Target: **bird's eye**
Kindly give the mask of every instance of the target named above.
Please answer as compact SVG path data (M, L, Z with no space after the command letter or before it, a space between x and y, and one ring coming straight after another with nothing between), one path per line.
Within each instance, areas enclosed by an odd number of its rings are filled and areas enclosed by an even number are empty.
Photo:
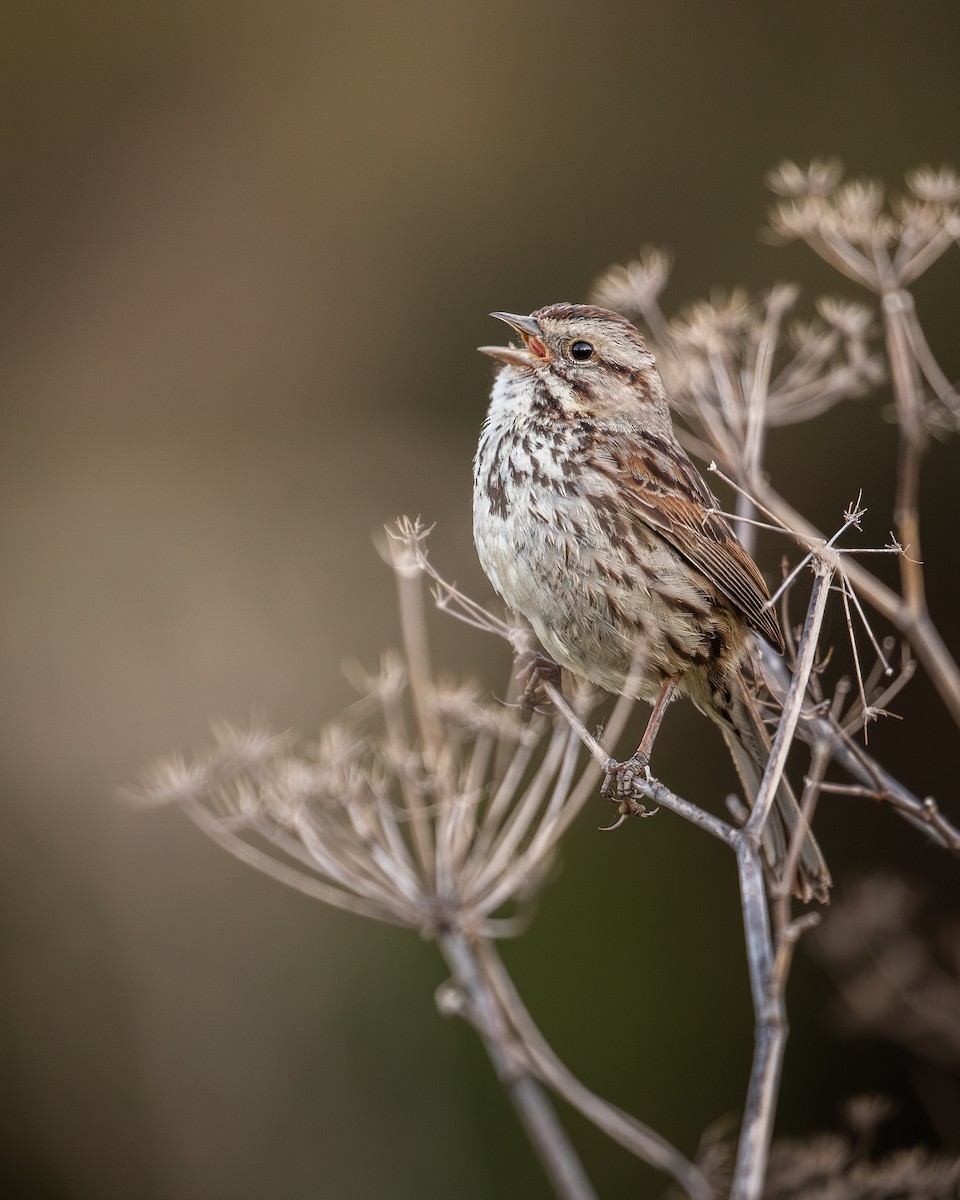
M569 351L571 356L575 361L584 362L589 360L594 357L595 351L592 343L582 340L576 340L570 346Z

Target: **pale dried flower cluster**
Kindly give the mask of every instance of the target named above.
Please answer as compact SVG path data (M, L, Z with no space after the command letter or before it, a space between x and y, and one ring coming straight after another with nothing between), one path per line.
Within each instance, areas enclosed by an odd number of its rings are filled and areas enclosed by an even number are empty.
M960 420L960 396L938 366L928 346L907 288L960 238L960 176L949 169L920 168L907 174L908 195L890 200L876 181L844 183L839 163L814 162L805 169L787 161L769 176L770 187L781 197L771 211L771 228L778 237L804 240L830 264L882 300L880 315L863 305L828 296L817 301L817 318L787 321L799 298L795 288L781 284L755 300L739 289L694 305L670 322L663 313L659 300L669 281L670 257L646 247L635 262L610 268L594 285L594 300L640 320L649 330L660 353L660 365L675 405L724 464L749 482L759 463L758 437L762 429L806 420L845 399L862 396L883 382L884 360L872 347L879 325L896 326L906 374L915 388L928 387L924 418L927 427L956 429Z
M424 584L431 583L437 607L522 649L530 634L492 615L437 575L425 552L428 528L404 518L389 532L385 552L398 584L405 653L386 656L376 675L349 668L361 698L342 719L325 729L316 744L296 745L290 736L218 725L212 752L190 764L175 756L149 766L130 795L142 804L178 803L210 836L239 858L296 889L337 907L416 930L436 941L451 969L452 980L436 996L441 1013L461 1016L475 1026L559 1195L589 1199L593 1192L545 1094L551 1090L622 1146L669 1174L696 1200L710 1200L711 1192L697 1167L653 1130L588 1090L557 1058L526 1011L496 951L494 939L521 931L517 909L542 883L563 833L600 784L600 768L582 755L586 719L598 697L587 689L572 689L564 720L552 721L482 697L472 685L446 683L434 678L426 632ZM606 727L613 738L622 730L634 701L620 700Z
M895 877L872 875L847 888L832 917L815 940L815 951L829 969L839 991L839 1012L844 1029L855 1034L888 1041L906 1048L942 1069L956 1072L960 1066L960 922L955 915L936 913L919 888Z
M828 296L817 303L817 318L789 320L799 298L796 287L780 284L756 300L740 289L693 305L668 322L659 307L659 293L668 281L660 268L644 280L642 262L627 268L636 282L634 297L619 296L620 304L652 330L659 329L656 339L660 365L675 408L685 417L697 440L686 438L689 448L709 458L714 457L750 487L762 461L766 431L772 428L806 421L846 399L863 396L884 380L883 361L870 344L875 332L873 316L866 307ZM610 273L597 282L594 293L598 303L611 304L620 290L617 276Z
M882 1097L862 1096L848 1101L844 1115L848 1132L841 1134L822 1134L800 1139L783 1139L773 1144L763 1200L955 1200L960 1182L960 1160L914 1148L877 1156L873 1151L880 1126L893 1113L893 1106ZM726 1194L732 1173L733 1157L730 1142L716 1141L705 1145L700 1162L719 1196Z
M889 198L878 181L844 181L841 165L835 161L813 161L807 170L787 161L768 175L768 185L780 198L771 214L771 226L783 239L804 239L840 271L878 293L911 284L960 237L960 176L950 168L919 167L906 174L907 193Z
M456 927L488 936L511 928L495 916L504 906L533 894L549 866L560 837L596 783L583 786L581 744L574 729L481 697L475 686L433 680L424 636L422 582L428 566L422 544L427 532L415 522L403 522L390 537L390 556L399 584L408 637L404 656L387 653L375 675L351 667L349 675L363 697L312 744L297 745L291 735L216 725L212 752L190 764L175 756L149 766L135 791L138 799L151 804L179 802L194 820L236 855L305 892L341 908L434 935ZM584 712L593 698L580 691L576 703ZM508 634L508 627L488 616L491 630Z

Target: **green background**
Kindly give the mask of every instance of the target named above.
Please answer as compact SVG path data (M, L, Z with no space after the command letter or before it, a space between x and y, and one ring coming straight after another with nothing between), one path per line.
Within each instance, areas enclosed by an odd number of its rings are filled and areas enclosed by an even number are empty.
M22 1198L542 1197L549 1192L472 1033L437 1016L432 994L445 975L434 948L414 936L323 909L234 863L174 811L133 813L114 794L155 753L203 748L209 719L264 712L274 725L312 732L354 698L340 668L345 653L372 667L398 634L391 581L371 537L399 512L436 520L435 562L479 598L489 597L470 539L470 465L489 387L490 364L473 350L497 334L486 313L585 298L597 273L651 241L676 252L669 310L719 287L801 281L808 310L818 290L856 294L802 248L764 245L764 172L782 159L838 154L851 170L899 182L905 167L958 160L960 5L837 3L349 3L101 2L3 5L0 18L2 156L0 526L3 684L0 900L0 1191ZM567 1063L590 1085L693 1151L703 1127L738 1113L752 1035L733 864L720 848L667 814L607 838L594 832L606 813L585 811L524 937L504 951L532 1011ZM901 1104L893 1138L960 1139L956 1081L938 1074L939 1122L906 1054L839 1034L828 981L803 951L791 986L792 1024L779 1129L790 1134L835 1127L844 1096L880 1088ZM882 544L890 526L893 434L876 399L772 438L770 464L784 492L831 529L861 486L869 509L864 544ZM823 842L842 893L867 865L902 869L955 896L956 868L907 827L864 803L836 799L822 813ZM876 754L920 793L934 791L956 819L952 728L919 679L872 739ZM930 522L924 550L935 616L956 651L956 445L948 441L930 453L924 499ZM658 742L658 773L683 795L721 797L733 784L715 731L678 705ZM916 290L925 328L951 379L960 375L956 250ZM659 1196L663 1181L573 1118L568 1122L603 1195ZM500 690L509 665L502 648L438 618L437 653L444 665Z

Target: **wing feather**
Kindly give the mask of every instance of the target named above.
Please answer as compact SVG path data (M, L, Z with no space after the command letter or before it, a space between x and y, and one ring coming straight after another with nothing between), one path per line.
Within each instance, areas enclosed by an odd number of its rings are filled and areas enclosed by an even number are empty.
M768 605L770 596L760 571L738 539L728 521L716 513L719 504L682 448L652 434L642 438L632 437L615 448L611 455L625 506L632 516L660 534L689 564L702 574L734 607L753 629L782 651L784 643L776 613Z

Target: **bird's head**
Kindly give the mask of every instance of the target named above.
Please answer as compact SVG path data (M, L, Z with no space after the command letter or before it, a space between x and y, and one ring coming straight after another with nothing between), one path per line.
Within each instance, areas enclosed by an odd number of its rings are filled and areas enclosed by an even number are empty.
M573 408L598 417L612 417L635 408L639 402L665 403L655 358L634 326L618 313L593 306L562 303L544 307L527 316L498 312L490 314L511 326L518 333L521 345L481 346L480 351L506 365L507 369L529 376L530 384L539 381L566 412Z

